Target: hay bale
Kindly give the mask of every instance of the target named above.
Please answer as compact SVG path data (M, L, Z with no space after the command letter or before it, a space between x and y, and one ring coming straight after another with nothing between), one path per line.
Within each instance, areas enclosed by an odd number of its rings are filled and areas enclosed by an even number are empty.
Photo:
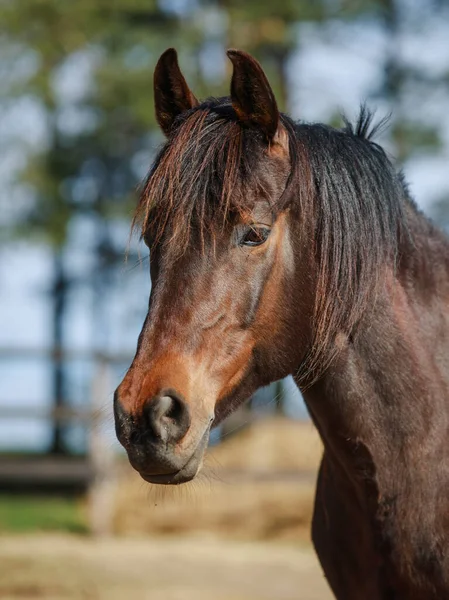
M246 469L260 471L276 471L280 472L297 471L317 471L322 455L322 444L316 430L311 422L296 421L280 417L276 418L259 420L250 426L226 440L219 445L210 450L206 465L216 464L224 469Z
M205 533L238 539L296 539L309 540L316 472L321 454L321 445L318 437L311 425L280 419L261 421L209 451L204 470L193 482L177 487L152 486L144 483L138 475L127 466L123 466L115 504L114 529L117 533L135 535Z

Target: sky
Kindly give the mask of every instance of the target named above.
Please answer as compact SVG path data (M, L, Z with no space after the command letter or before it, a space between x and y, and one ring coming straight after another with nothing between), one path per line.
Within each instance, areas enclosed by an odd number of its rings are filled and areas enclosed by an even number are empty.
M2 406L45 407L49 403L51 381L47 361L42 357L32 357L26 360L6 356L2 349L19 348L41 349L49 346L51 321L47 298L51 274L51 255L44 245L22 242L0 248L0 412ZM382 58L386 49L382 33L374 26L353 27L332 21L324 30L305 25L298 32L298 52L291 63L289 73L291 92L292 116L307 121L327 121L339 110L351 117L355 116L360 105L380 83ZM446 96L433 89L425 97L407 98L407 110L419 120L438 123L443 133L444 147L435 155L419 155L412 157L404 167L411 191L419 206L425 211L444 193L449 193L449 119ZM118 275L115 293L104 304L104 319L107 324L106 341L109 350L132 358L141 325L146 312L150 287L148 266L146 262L139 266L124 264ZM416 62L429 73L437 75L449 67L449 24L442 20L436 20L412 35L399 38L398 50L405 61ZM0 135L4 138L23 137L31 146L45 143L45 128L40 110L29 97L24 99L0 117ZM49 439L48 423L31 420L8 420L0 420L0 449L19 449L38 450L45 447ZM73 292L67 333L70 349L89 350L92 344L91 307L97 300L81 286ZM26 189L11 190L11 173L22 164L23 156L13 144L0 160L0 220L5 220L26 201ZM61 73L57 84L61 98L67 105L66 123L76 128L85 116L70 112L70 104L89 82L89 64L79 55ZM72 243L65 255L73 277L89 268L93 232L88 222L79 221L72 224ZM91 393L92 365L81 359L73 362L70 370L72 383L71 398L73 402L84 403ZM112 393L126 369L127 358L111 372L110 387L99 401L110 416ZM298 395L290 383L291 413L303 415ZM117 235L127 237L127 224L117 224ZM377 105L379 117L387 112L387 106ZM79 439L80 431L73 431L74 444Z

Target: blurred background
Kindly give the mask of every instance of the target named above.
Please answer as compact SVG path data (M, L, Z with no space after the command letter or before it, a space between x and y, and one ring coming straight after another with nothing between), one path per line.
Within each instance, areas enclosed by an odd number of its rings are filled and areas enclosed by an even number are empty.
M340 125L342 112L354 119L363 100L378 111L379 118L391 112L390 126L380 141L405 172L412 193L420 207L443 227L449 226L449 0L209 0L0 0L0 535L0 598L121 598L133 592L138 598L239 600L331 598L309 543L314 482L321 449L299 393L289 378L260 391L212 437L208 459L199 481L175 490L151 488L132 473L113 436L112 394L131 361L148 303L150 285L147 249L129 234L137 189L163 139L155 124L151 79L158 56L169 46L177 47L184 76L198 98L228 94L231 67L224 50L233 46L248 51L262 62L282 109L297 119Z

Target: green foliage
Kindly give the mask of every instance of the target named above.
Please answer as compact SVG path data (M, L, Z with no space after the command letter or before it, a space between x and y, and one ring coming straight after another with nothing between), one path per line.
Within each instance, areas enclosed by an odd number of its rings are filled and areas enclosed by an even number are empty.
M30 154L21 178L31 185L34 200L23 215L22 226L29 236L33 230L58 247L64 244L69 223L76 214L85 212L105 218L116 205L129 214L129 197L140 178L132 164L140 150L148 147L148 135L155 127L152 105L151 67L174 35L183 44L183 34L178 17L163 11L156 1L73 2L54 0L19 0L0 3L0 21L3 27L2 46L15 48L16 54L32 57L36 67L32 75L21 81L12 81L3 96L10 97L30 96L45 110L48 144ZM75 62L83 61L85 76L80 75ZM70 95L60 89L62 79L70 87ZM71 76L80 78L78 91L75 82L66 81ZM88 188L90 193L79 192Z
M442 148L442 141L440 137L440 133L436 127L415 122L411 122L405 119L400 120L398 119L394 124L392 128L392 136L396 145L396 155L400 162L404 161L419 149L420 152L435 152Z

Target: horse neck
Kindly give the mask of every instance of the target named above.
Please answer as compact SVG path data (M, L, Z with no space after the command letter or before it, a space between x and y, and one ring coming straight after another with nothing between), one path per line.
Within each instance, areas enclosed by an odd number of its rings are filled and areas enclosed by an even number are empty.
M438 477L443 452L447 452L446 433L449 422L449 303L449 243L411 206L407 208L410 233L401 243L399 265L390 269L384 289L378 296L373 309L364 316L354 339L342 335L335 340L340 349L337 358L321 379L304 394L306 402L323 440L327 456L339 472L362 497L366 495L366 482L370 479L375 482L376 498L410 498L430 485L429 478ZM440 473L441 481L447 481L448 475Z
M449 427L449 260L449 243L412 209L409 216L411 236L402 242L401 257L396 269L391 269L383 293L379 295L372 311L366 314L355 337L337 336L339 354L322 378L303 395L325 446L324 480L317 492L317 503L327 515L333 510L333 526L344 541L341 550L350 554L353 561L373 560L379 567L382 580L399 591L397 597L411 597L409 573L417 573L416 587L423 586L424 593L413 598L444 598L446 591L444 556L435 540L440 540L443 548L448 545L447 517L449 506L446 491L449 485L447 432ZM427 580L432 568L435 576ZM445 590L431 595L430 590Z

